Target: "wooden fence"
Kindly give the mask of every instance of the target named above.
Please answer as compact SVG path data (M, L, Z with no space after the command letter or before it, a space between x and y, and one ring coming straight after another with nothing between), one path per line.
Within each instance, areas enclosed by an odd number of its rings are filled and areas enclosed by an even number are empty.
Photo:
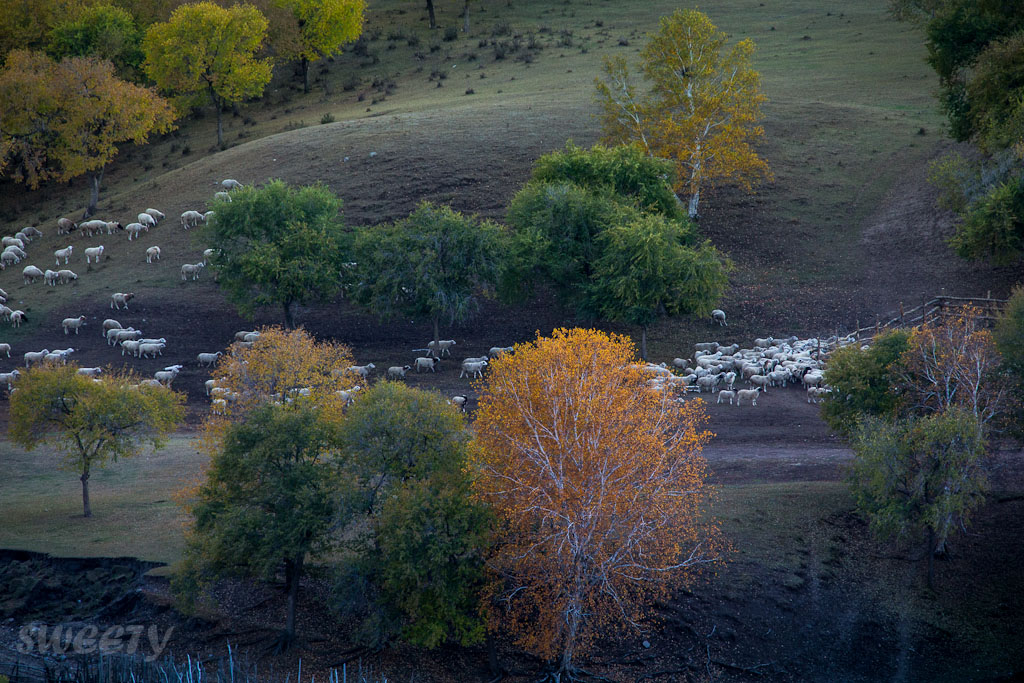
M924 324L940 323L950 317L961 315L967 309L971 310L973 316L987 326L992 326L1008 300L985 297L955 297L942 295L935 297L909 309L904 309L902 302L900 308L876 319L875 324L862 327L858 321L856 330L852 333L857 339L893 329L908 328Z

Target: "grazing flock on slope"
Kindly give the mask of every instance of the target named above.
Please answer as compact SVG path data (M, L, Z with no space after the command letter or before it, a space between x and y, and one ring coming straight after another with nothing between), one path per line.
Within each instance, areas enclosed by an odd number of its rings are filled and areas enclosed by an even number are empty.
M741 349L738 344L727 346L714 342L697 343L692 358L676 358L670 363L642 363L635 366L649 376L648 385L652 391L678 396L676 400L689 393L717 392L717 403L756 406L758 397L772 388L801 384L810 403L817 403L831 390L823 383L823 362L832 348L854 342L852 338L776 340L769 337L756 339L752 347ZM57 235L70 235L77 231L85 238L127 232L129 241L136 241L167 217L161 211L150 208L137 215L137 221L124 226L118 221L90 220L76 223L66 217L57 220ZM109 346L119 347L122 355L141 359L161 357L168 344L166 338L146 338L143 332L111 318L103 321L101 331ZM430 341L425 348L412 350L419 354L408 364L386 368L386 379L404 380L409 372L436 372L443 359L451 356L456 340ZM46 286L68 285L79 278L73 270L58 267L70 265L75 253L74 244L53 251L56 270L25 265L22 272L26 286L41 279ZM27 260L30 243L44 234L35 227L25 227L13 236L3 237L0 270ZM515 349L510 346L495 346L484 356L463 358L459 378L480 378L491 360ZM373 363L334 370L359 382L337 393L348 403L352 402L377 368ZM223 413L238 396L212 379L204 383L213 413ZM71 348L23 352L25 368L37 363L66 363L75 350ZM181 265L181 281L196 281L216 250L206 249L202 261ZM17 327L27 320L26 312L7 307L8 294L0 288L0 317ZM143 383L170 386L184 366L176 363L158 371ZM188 211L181 214L180 227L186 231L208 221L213 212ZM238 331L230 352L249 347L259 338L259 331ZM114 310L128 310L135 293L118 291L110 296L109 307ZM78 334L87 321L85 315L66 318L60 324L65 335ZM224 353L220 351L199 353L195 359L198 367L213 367ZM231 201L231 191L243 186L238 180L222 180L223 189L215 194L216 199ZM14 392L20 370L0 373L0 387ZM104 254L104 245L83 249L86 264L99 263ZM146 264L161 260L161 247L154 245L145 250ZM721 326L727 326L725 311L718 309L711 312L711 320ZM97 379L103 371L98 367L82 367L77 372ZM469 396L459 394L448 400L463 411ZM12 345L0 342L0 355L11 359Z

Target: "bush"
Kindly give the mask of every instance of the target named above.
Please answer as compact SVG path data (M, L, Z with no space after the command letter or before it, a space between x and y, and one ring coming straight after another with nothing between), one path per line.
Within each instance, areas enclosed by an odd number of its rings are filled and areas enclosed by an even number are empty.
M329 113L325 113L321 118L320 123L323 124L327 124L335 122L335 118L333 114Z
M458 37L459 32L456 26L448 26L444 31L443 36L443 40L447 42L455 41Z
M909 346L910 335L904 331L892 331L876 337L868 349L863 350L858 346L852 345L839 349L832 354L825 370L825 382L833 388L832 396L822 405L823 417L832 429L849 437L863 417L870 416L892 418L899 412L900 396L896 388L900 359Z
M987 257L1000 264L1012 263L1024 253L1024 176L1010 179L996 186L967 210L963 222L958 225L950 243L960 256L972 260Z
M1024 286L1018 286L1013 291L1006 307L998 319L994 333L995 341L1003 360L1003 369L1010 377L1012 389L1015 395L1015 412L1010 421L1015 427L1012 431L1019 437L1024 436Z

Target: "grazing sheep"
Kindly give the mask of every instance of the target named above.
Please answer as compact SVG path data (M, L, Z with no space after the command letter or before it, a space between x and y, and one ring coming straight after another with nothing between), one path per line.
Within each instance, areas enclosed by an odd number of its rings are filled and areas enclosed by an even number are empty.
M83 239L100 233L106 229L107 224L104 220L94 219L82 223L78 226Z
M137 222L148 232L149 228L155 227L157 222L155 218L151 215L147 213L140 213L137 217Z
M214 199L224 201L231 202L232 200L230 196L227 192L221 191L214 194Z
M60 265L60 261L63 257L64 261L64 264L67 265L71 256L73 249L73 245L70 245L64 248L54 251L56 265Z
M488 354L492 359L497 357L506 353L510 353L515 349L512 345L507 347L491 347Z
M174 365L154 373L154 377L157 381L166 386L169 387L175 378L176 378L183 366L179 365Z
M736 405L740 407L742 400L749 400L752 406L756 406L756 402L759 391L756 387L755 389L743 389L736 391Z
M38 362L44 359L50 352L47 348L37 352L26 352L24 355L25 368L30 367L32 363Z
M226 400L222 398L214 398L211 402L211 412L216 415L227 415L228 405Z
M165 218L165 214L156 209L150 208L145 209L145 213L149 215L158 222Z
M361 385L357 385L347 390L338 390L335 392L343 401L346 405L350 405L354 402L355 394L361 390Z
M721 404L727 397L730 405L732 405L736 395L735 391L729 390L721 390L718 394L717 404Z
M56 286L58 283L58 272L53 270L47 269L43 275L44 283L50 286Z
M62 269L57 271L58 281L61 285L68 284L69 282L77 280L78 278L77 274L70 270Z
M242 339L242 341L247 342L253 342L257 341L260 337L261 333L257 331L252 331L246 333Z
M184 281L190 278L193 281L197 280L201 271L204 267L204 263L200 262L195 264L185 264L181 266L181 280Z
M450 399L449 403L455 406L461 412L465 412L465 407L468 400L468 396L464 395L455 395Z
M99 246L90 248L86 248L84 251L88 265L92 259L95 259L96 263L99 263L103 253L104 249L104 245L99 245Z
M186 230L193 227L197 227L200 223L204 222L204 217L202 213L192 210L181 213L181 227Z
M33 284L37 278L42 278L44 274L39 268L33 265L28 265L23 270L24 285Z
M102 334L105 338L109 330L114 329L123 329L122 325L119 321L112 319L105 319L102 324Z
M0 256L0 270L5 269L9 265L14 265L20 262L21 260L17 254L13 252L5 250Z
M413 368L408 365L403 366L392 366L388 368L387 373L388 377L401 378L405 379L407 371Z
M161 250L159 246L153 246L146 249L146 263L152 263L154 259L159 260L161 255Z
M418 374L423 369L429 369L433 372L436 372L435 367L439 360L440 359L430 356L432 357L417 357L413 363Z
M124 227L124 231L128 233L128 241L132 241L140 236L142 231L144 230L144 226L140 223L136 222L137 223L131 223Z
M487 364L488 366L488 361L484 360L483 361L467 362L463 361L459 378L466 376L467 374L471 377L482 377L482 371Z
M11 345L8 343L0 343L0 353L5 353L6 357L10 358L11 352Z
M111 295L110 307L120 311L122 304L125 310L128 310L128 302L135 297L135 293L122 293L118 292Z
M344 369L344 372L357 374L364 378L367 378L372 370L376 367L372 362L363 366L349 366Z
M31 237L42 237L43 233L36 228L32 226L27 226L22 228L21 232Z
M197 360L200 366L211 366L215 364L223 353L219 351L212 353L199 353L197 356Z
M19 370L15 369L8 373L0 373L0 384L6 384L9 392L13 389L14 382L19 378L21 374Z
M210 248L204 250L203 255L203 261L204 265L208 265L208 260L216 255L216 249Z
M456 340L441 340L438 342L432 341L427 344L428 352L432 355L438 355L438 350L440 353L439 357L443 357L447 353L450 357L450 348L456 344Z
M24 249L25 245L23 241L15 237L8 236L4 236L0 241L0 245L4 247L15 246L19 247L20 249Z
M69 330L74 330L78 336L80 327L85 325L86 317L83 315L76 318L67 318L62 320L62 327L65 335L69 335Z
M78 224L70 219L62 217L57 220L57 234L60 235L67 234L78 228ZM25 232L24 228L22 232Z
M711 313L712 320L719 323L720 326L727 326L726 315L724 311L720 309L714 309Z
M119 222L114 221L110 222L105 222L105 228L106 234L110 235L114 234L119 230L124 230L124 226Z
M102 372L102 368L98 367L82 367L77 370L77 374L84 375L93 378L97 378Z
M234 179L226 179L221 182L221 185L224 189L229 191L235 189L239 189L245 186L241 183Z
M695 350L704 352L713 353L717 352L720 346L718 342L704 342L700 343L695 343Z

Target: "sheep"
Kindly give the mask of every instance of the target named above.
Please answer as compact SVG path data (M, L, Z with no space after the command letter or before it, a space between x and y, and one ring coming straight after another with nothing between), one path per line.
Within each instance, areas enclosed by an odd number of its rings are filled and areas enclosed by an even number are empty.
M86 317L83 315L76 318L67 318L62 320L62 325L65 336L69 334L69 330L73 329L78 336L80 327L85 325Z
M232 355L236 355L236 350L247 350L252 348L254 344L253 342L239 341L234 343L232 351Z
M29 265L24 268L23 271L24 284L34 284L37 278L42 278L44 274L39 268L33 265Z
M160 343L145 343L147 344L139 343L138 350L139 357L144 358L150 357L151 354L153 358L163 354L161 353L166 346L166 344Z
M14 252L5 250L0 256L0 269L5 269L9 265L14 265L20 262L20 257Z
M441 340L438 342L432 341L428 343L427 348L430 355L436 355L439 350L441 352L439 357L443 357L446 353L450 356L450 348L456 344L456 340Z
M165 218L165 214L158 210L151 208L146 208L145 213L150 215L155 221L159 222Z
M42 237L43 233L33 226L26 226L20 231L31 237Z
M144 379L139 382L138 387L161 387L163 386L159 380L155 379Z
M230 196L227 192L219 191L214 194L214 199L217 200L231 202L232 200Z
M674 366L681 369L685 369L688 365L688 360L683 358L677 358L679 357L673 359L672 364Z
M635 366L642 371L654 374L660 376L671 376L673 373L664 364L658 365L647 363L648 364Z
M234 179L226 179L221 182L221 185L224 189L229 191L235 189L239 189L245 186L241 183Z
M204 382L205 391L207 396L211 396L211 390L218 387L218 380L214 379L209 379Z
M401 378L405 378L407 373L412 367L408 365L403 366L392 366L388 368L387 373L388 377Z
M119 222L115 221L105 222L105 231L107 235L115 234L119 230L125 230L124 226Z
M732 405L736 395L736 392L731 390L721 390L718 394L717 404L721 404L725 399L729 399L729 404Z
M220 398L214 398L211 402L211 412L216 415L226 415L228 407L226 399Z
M486 365L489 365L487 360L468 363L463 362L459 378L466 376L467 374L471 377L482 377L482 371Z
M60 261L63 257L64 261L64 264L67 265L71 256L73 249L73 245L70 245L64 248L54 251L56 265L60 265Z
M57 272L58 283L63 285L78 279L77 274L70 270L62 269Z
M182 367L181 365L174 365L154 373L154 378L162 384L169 387L180 371Z
M78 374L94 378L97 378L102 372L102 368L98 367L82 367L77 370L77 374Z
M191 210L181 213L181 227L186 230L193 227L197 227L199 223L204 222L204 215L198 211Z
M759 391L759 389L756 388L752 389L743 389L736 391L736 405L740 407L742 400L749 400L752 406L756 406L756 402Z
M208 223L210 220L215 214L215 212L211 210L206 212L202 214L202 219L203 221Z
M736 373L732 371L722 374L722 379L720 383L727 387L730 390L734 389L734 384L737 377Z
M468 400L468 396L464 395L454 395L449 401L449 403L455 406L461 412L465 412L465 407Z
M0 343L0 353L5 353L9 359L11 355L11 345L8 343Z
M491 347L488 354L492 359L506 353L511 353L514 349L513 345L506 347Z
M79 227L81 238L86 238L91 237L95 234L99 234L107 229L107 222L99 219L94 219L88 221L82 222Z
M413 363L418 374L423 369L429 368L432 372L436 372L435 366L439 362L439 358L432 357L417 357Z
M156 226L157 221L153 216L147 213L141 213L137 215L137 221L148 233L148 229Z
M141 338L142 334L141 330L136 330L132 327L122 329L117 328L109 330L106 335L108 345L114 345L127 340L136 340Z
M235 341L245 341L246 336L254 333L250 331L237 331L234 336Z
M216 255L217 250L212 248L204 249L203 256L203 264L208 266L208 260Z
M23 249L25 245L21 240L15 237L8 236L4 236L0 241L0 245L5 247L12 246L16 246Z
M0 319L9 321L13 310L4 304L0 304Z
M125 310L128 310L128 302L135 297L135 293L122 293L118 292L111 295L110 307L120 311L122 304Z
M257 341L260 337L262 333L255 331L247 332L243 337L242 341L247 342L253 342Z
M760 348L765 349L773 345L774 339L773 337L768 337L766 338L755 338L754 342L756 347Z
M361 390L361 385L357 385L347 390L338 390L335 392L343 401L345 405L350 405L354 402L355 394Z
M60 352L54 351L45 355L43 359L42 358L44 364L53 365L60 363L62 365L66 365L67 359L66 361L67 355Z
M161 250L159 246L153 246L146 249L146 263L152 263L154 259L159 260L161 255Z
M1 298L5 301L7 300L9 296L6 291L1 288L0 289L0 298Z
M823 380L823 376L820 371L809 370L802 376L801 381L805 387L819 386Z
M103 244L95 247L85 249L84 251L86 258L87 264L91 263L91 259L95 259L96 263L99 263L104 250Z
M768 376L757 374L758 375L753 375L747 380L752 387L758 387L767 393L767 389L771 382L770 378Z
M24 356L25 368L30 368L31 364L42 360L50 353L49 349L45 349L37 352L26 352Z
M720 309L714 309L711 313L711 315L713 322L717 322L721 326L727 326L726 315L724 311Z
M702 393L706 388L708 392L713 391L714 387L719 383L719 376L715 375L709 375L702 377L697 378L697 385Z
M114 329L123 329L122 325L119 321L112 319L105 319L102 324L102 334L105 338L109 330Z
M14 237L20 240L24 243L27 244L33 241L32 238L27 235L22 231L18 231L20 232L15 233Z
M21 374L19 370L15 369L8 373L0 373L0 384L6 384L9 392L13 389L14 382L19 378Z
M201 271L204 266L205 265L201 262L193 264L185 264L181 266L181 280L184 281L190 277L193 281L197 280Z
M43 273L43 279L45 284L51 286L56 286L58 283L58 272L48 269Z
M703 342L701 343L696 343L694 348L698 351L702 351L712 353L718 352L720 346L718 342Z
M197 360L200 366L211 366L215 364L223 353L223 352L218 351L213 353L199 353L197 356Z
M57 220L57 235L67 234L78 228L78 224L70 219L62 217Z
M136 222L137 223L131 223L124 227L124 231L128 233L128 241L132 241L140 236L142 231L144 230L144 226L140 223Z
M161 344L166 345L167 341L165 338L143 338L138 341L143 344Z
M364 378L367 378L372 370L376 367L373 363L362 366L347 366L344 371L348 373L358 374Z
M27 254L24 249L15 245L10 245L4 248L4 252L7 252L15 254L18 257L19 261L27 258Z
M488 356L482 356L480 357L469 357L462 360L462 364L473 363L490 360Z
M13 327L20 327L23 322L27 322L27 317L26 313L22 310L14 310L10 315L10 320Z
M122 357L126 354L137 357L141 342L136 339L127 338L120 341L121 351Z

